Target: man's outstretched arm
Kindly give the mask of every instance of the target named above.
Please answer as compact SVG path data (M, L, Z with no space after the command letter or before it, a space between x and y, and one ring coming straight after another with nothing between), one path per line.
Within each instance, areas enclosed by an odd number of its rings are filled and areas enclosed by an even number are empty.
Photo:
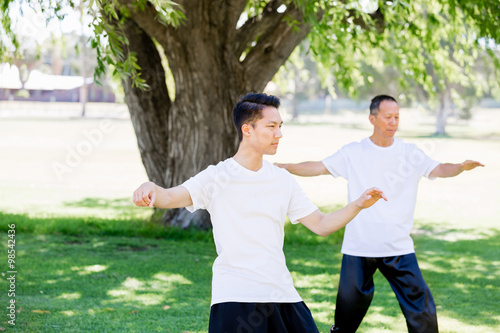
M350 203L345 207L337 211L326 214L324 214L317 210L309 215L299 220L300 224L301 223L313 232L321 236L327 236L343 227L348 223L363 209L371 207L374 204L380 199L387 201L387 199L382 191L376 188L371 188L363 193L358 199Z
M287 163L286 164L282 163L274 163L277 167L283 168L295 175L307 177L312 176L325 175L329 175L330 173L321 161L314 162L308 161L310 162L304 162L295 164Z
M430 174L429 177L438 177L443 178L456 176L465 171L471 170L479 166L484 167L484 165L479 162L470 160L467 160L462 163L457 164L447 163L443 163L436 166Z
M191 206L193 203L188 190L182 186L178 186L167 189L161 187L151 182L146 182L133 192L133 201L136 206L143 207L154 207L163 209L172 208L178 208Z

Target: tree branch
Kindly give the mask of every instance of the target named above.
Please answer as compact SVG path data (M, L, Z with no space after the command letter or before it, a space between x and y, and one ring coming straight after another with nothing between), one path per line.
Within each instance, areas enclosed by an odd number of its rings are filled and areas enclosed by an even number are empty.
M166 26L160 23L157 19L158 12L156 10L150 2L145 2L144 6L144 10L140 9L141 8L136 9L133 3L133 0L117 0L120 4L127 7L129 11L131 19L136 22L139 27L143 30L150 36L156 39L159 43L163 45L167 45L168 35L174 33L174 28L171 26Z
M229 29L234 31L236 27L236 25L245 7L247 2L247 0L226 0L224 1L228 4L226 6L230 9L229 13L230 17L229 18L230 24Z
M189 0L185 8L196 8L197 11L200 7L204 7L208 10L201 9L201 11L208 14L206 22L207 22L211 25L216 26L218 30L218 38L221 42L232 46L235 39L237 23L246 5L247 0ZM199 25L198 17L194 17L195 25Z
M347 10L349 15L344 18L342 23L344 24L348 23L348 19L352 17L353 19L353 23L359 26L365 30L370 30L373 26L378 33L382 33L385 28L385 23L384 16L382 12L379 7L375 12L369 14L374 23L374 25L365 21L362 16L359 15L357 10L351 9Z
M311 26L304 22L303 11L291 4L284 13L280 21L277 25L269 27L262 35L258 42L251 50L243 62L244 71L247 76L247 82L253 86L245 88L249 91L262 91L267 83L271 80L282 64L287 60L294 49L307 35L311 31ZM290 25L286 20L283 20L284 16L301 23L294 26ZM322 12L317 15L322 16Z
M235 40L235 54L239 57L250 45L254 40L265 32L278 25L286 13L278 13L276 9L282 5L282 0L272 0L264 8L260 21L257 16L248 19L243 26L238 29Z

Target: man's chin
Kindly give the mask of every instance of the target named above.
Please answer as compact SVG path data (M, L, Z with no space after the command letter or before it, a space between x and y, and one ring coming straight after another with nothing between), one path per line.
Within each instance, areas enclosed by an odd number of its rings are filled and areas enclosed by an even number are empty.
M273 149L271 149L269 150L264 153L264 155L275 155L277 152L277 147Z

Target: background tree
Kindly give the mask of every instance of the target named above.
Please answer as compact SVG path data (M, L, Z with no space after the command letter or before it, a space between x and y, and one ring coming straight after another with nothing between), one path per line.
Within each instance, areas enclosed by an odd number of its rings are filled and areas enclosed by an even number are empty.
M104 62L114 65L116 73L122 76L126 102L129 108L143 163L150 180L167 187L177 185L207 166L235 154L237 143L231 116L232 107L245 92L261 92L299 43L308 36L314 57L336 78L338 84L355 96L356 88L370 81L355 61L359 57L394 66L423 85L428 92L433 92L435 83L427 72L427 66L444 69L436 74L444 87L442 73L451 73L454 67L442 42L456 43L457 39L466 38L469 49L480 48L491 52L490 43L478 44L483 37L500 43L500 3L496 0L461 1L454 0L376 1L320 0L179 0L175 2L168 0L96 0L89 3L89 12L95 17L93 25L96 36L93 42L98 58L97 74L105 70ZM5 0L0 4L3 32L0 47L5 57L5 50L15 50L19 46L8 13L14 9L15 0ZM188 216L183 210L168 212L168 223L185 226L192 224L207 226L209 222L206 212ZM61 15L64 6L76 7L77 3L61 0L39 1L45 15ZM175 83L175 95L166 86L166 73L170 71ZM161 51L168 61L168 69L163 66ZM469 31L463 35L464 23ZM383 58L377 57L377 52L382 52Z
M310 34L317 60L322 64L334 69L337 83L349 92L351 96L366 96L366 93L392 93L403 103L417 102L436 115L436 128L435 135L445 135L446 117L456 108L466 114L473 101L484 95L498 92L499 62L498 41L500 24L493 18L499 14L500 3L492 1L412 1L407 3L396 1L384 3L393 7L401 7L396 11L387 11L387 8L379 7L374 13L383 12L383 25L376 25L378 33L361 31L362 24L358 24L355 19L348 19L348 27L342 26L330 30L325 38L335 40L338 44L324 43L315 35ZM375 2L362 2L368 5L361 7L361 11L372 11L376 7ZM490 71L490 75L485 75L476 64L480 63ZM349 35L343 34L343 29L348 29L353 33ZM337 52L334 46L339 44L343 47ZM365 39L369 39L368 43L375 47L366 47ZM491 17L484 21L480 15ZM359 4L352 4L353 8L360 8ZM330 52L325 51L324 47L330 47ZM329 58L328 53L337 55Z
M428 91L425 86L414 77L404 72L400 72L394 67L388 67L381 63L372 63L363 58L357 59L360 69L368 79L366 83L356 88L356 96L360 99L369 100L372 96L383 93L397 96L400 105L407 106L416 106L424 109L436 117L434 135L439 136L445 135L448 116L453 115L461 119L468 119L472 117L471 109L475 106L484 98L500 98L500 83L495 75L495 68L491 58L486 52L479 50L473 50L469 55L465 55L463 49L458 45L448 45L449 57L454 63L452 74L442 73L443 81L437 73L441 68L434 68L431 64L427 64L427 74L433 79L432 91ZM466 62L469 66L463 66ZM402 78L406 79L400 83Z

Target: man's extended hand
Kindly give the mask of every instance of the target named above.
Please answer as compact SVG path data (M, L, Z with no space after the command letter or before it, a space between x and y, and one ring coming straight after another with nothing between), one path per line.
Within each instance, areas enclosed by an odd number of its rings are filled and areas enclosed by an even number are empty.
M459 165L461 165L461 169L465 171L471 170L479 166L484 167L484 165L479 162L471 160L466 160Z
M156 198L156 187L154 183L150 182L145 182L147 183L142 184L138 189L134 191L133 196L133 201L136 206L143 207L148 207L152 208L155 202Z
M365 191L356 201L356 205L360 208L368 208L375 204L379 199L383 199L387 202L387 199L384 193L379 189L374 187Z

